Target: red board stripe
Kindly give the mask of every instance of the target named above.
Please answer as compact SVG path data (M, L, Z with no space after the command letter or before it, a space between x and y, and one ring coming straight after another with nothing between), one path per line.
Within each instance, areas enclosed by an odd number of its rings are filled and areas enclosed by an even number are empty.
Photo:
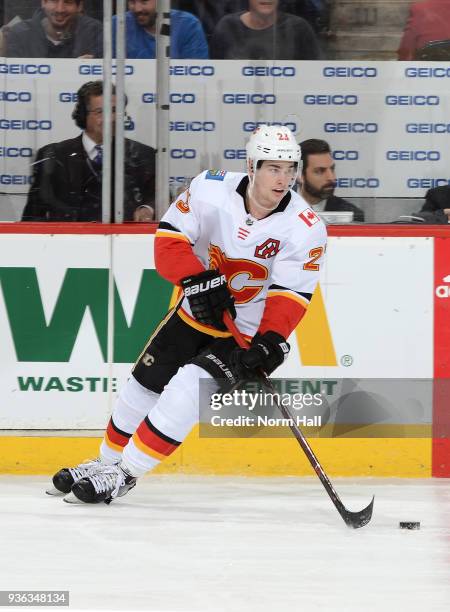
M158 223L134 223L112 224L72 222L65 223L47 222L21 222L17 223L0 223L0 234L75 234L89 235L94 234L112 235L117 234L154 234L158 227Z
M82 234L86 235L95 234L154 234L158 227L158 223L128 223L118 224L84 223L28 222L20 222L8 223L2 222L0 226L0 234ZM428 225L366 224L349 224L345 225L333 225L327 226L327 232L329 236L405 237L450 237L450 226Z
M432 463L432 475L438 477L450 477L450 238L438 237L434 241L434 376L433 399L433 440Z

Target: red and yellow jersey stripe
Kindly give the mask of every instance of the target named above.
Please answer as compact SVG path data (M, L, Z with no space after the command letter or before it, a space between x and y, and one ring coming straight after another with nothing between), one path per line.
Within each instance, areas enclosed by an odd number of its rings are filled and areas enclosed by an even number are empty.
M155 235L154 247L155 263L156 269L161 276L177 286L182 278L203 272L206 269L194 253L188 238L181 232L174 227L167 223L161 223Z
M295 329L305 314L311 298L311 294L296 292L292 290L278 286L272 285L268 291L263 316L258 331L264 333L270 330L281 334L284 338L288 338Z

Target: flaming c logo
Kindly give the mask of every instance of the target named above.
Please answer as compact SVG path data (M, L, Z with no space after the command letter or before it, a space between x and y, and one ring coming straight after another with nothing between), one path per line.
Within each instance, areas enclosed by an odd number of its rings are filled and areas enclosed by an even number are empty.
M310 304L306 314L295 331L300 360L303 366L338 366L337 357L320 284L317 284ZM245 283L251 281L263 281L267 279L268 271L262 264L244 259L230 259L216 246L211 244L209 248L209 262L210 268L216 268L226 275L231 290L237 303L246 303L258 294L262 290L262 285L246 285ZM179 299L181 291L175 287L170 304L171 309ZM232 285L233 279L237 279L242 274L241 289L235 289Z
M253 261L245 259L236 259L228 258L222 250L216 245L210 244L208 251L209 257L209 267L218 269L227 277L229 287L237 303L246 303L253 299L263 288L263 284L245 284L251 281L265 281L268 277L268 269L263 265ZM237 284L241 288L236 288Z

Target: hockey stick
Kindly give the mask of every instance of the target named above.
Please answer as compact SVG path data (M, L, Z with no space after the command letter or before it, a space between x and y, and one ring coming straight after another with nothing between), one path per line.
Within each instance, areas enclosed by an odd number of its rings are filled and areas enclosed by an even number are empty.
M301 447L311 465L319 478L331 500L347 525L355 529L365 526L371 520L373 509L374 495L369 505L359 512L354 512L347 510L322 467L320 463L301 430L295 423L295 421L287 407L275 400L278 408L284 418L288 419L290 429ZM233 321L228 312L225 312L223 317L224 323L240 347L246 349L248 348L248 344ZM260 382L269 390L274 393L274 400L276 396L276 391L270 379L261 370L260 375Z

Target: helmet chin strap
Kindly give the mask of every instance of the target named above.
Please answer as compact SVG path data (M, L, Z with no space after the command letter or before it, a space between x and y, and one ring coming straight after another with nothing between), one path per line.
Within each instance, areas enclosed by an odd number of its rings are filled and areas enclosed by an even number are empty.
M247 172L249 179L249 190L253 188L255 177L255 168L257 164L257 160L253 160L249 159L247 161Z

